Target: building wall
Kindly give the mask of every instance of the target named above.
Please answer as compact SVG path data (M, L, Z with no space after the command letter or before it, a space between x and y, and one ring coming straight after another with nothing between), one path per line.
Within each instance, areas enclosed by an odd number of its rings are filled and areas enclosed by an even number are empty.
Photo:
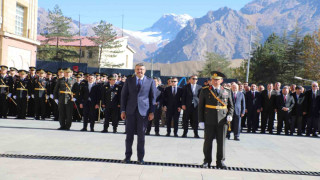
M28 66L35 66L37 45L41 44L37 40L37 20L38 4L38 0L0 0L2 5L1 10L2 22L0 32L0 64L6 65L10 67L15 67L19 69L28 69ZM17 4L24 7L23 24L23 30L22 36L16 34L16 14Z

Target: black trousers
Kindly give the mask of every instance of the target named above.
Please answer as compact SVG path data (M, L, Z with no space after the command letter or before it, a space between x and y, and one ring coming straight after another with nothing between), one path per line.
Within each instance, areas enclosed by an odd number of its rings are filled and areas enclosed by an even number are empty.
M28 117L34 117L35 113L35 103L34 98L30 98L28 102Z
M61 128L67 129L71 129L70 128L72 124L72 120L73 106L74 103L73 102L69 100L66 105L64 102L59 102L58 109L59 107L59 120Z
M173 119L174 129L174 134L177 134L178 130L178 123L180 115L180 111L179 113L177 109L170 109L168 108L167 110L166 117L167 133L170 134L171 132L171 123Z
M198 133L198 107L194 107L193 105L189 107L188 106L185 112L184 110L185 116L183 119L183 124L184 134L187 134L188 132L188 126L190 121L190 124L194 131L194 134L197 135Z
M204 135L204 141L203 152L205 157L203 161L210 164L212 161L212 148L213 140L216 139L217 145L216 161L224 161L225 159L225 139L228 125L227 125L225 120L222 121L221 121L216 125L209 125L205 124Z
M316 115L312 115L308 117L307 120L307 132L306 132L307 134L316 133L318 130L318 125L319 117Z
M117 107L113 107L115 108L106 108L104 112L105 117L104 126L104 130L108 129L109 125L109 122L112 122L112 125L115 130L118 126L119 120L119 113L120 109Z
M291 121L290 125L291 124L290 128L291 134L295 132L295 124L297 124L297 134L300 135L302 134L303 116L296 115L291 117Z
M83 128L86 129L87 129L87 126L89 122L90 124L90 128L93 129L94 129L95 121L97 120L97 116L96 114L97 112L95 108L95 104L90 101L87 101L87 102L83 104Z
M36 98L34 99L35 105L35 117L38 118L41 116L42 119L45 119L46 115L46 98L44 97L40 97L42 98Z
M289 121L290 117L290 114L286 112L279 112L278 110L277 117L277 133L281 133L282 132L283 124L285 125L285 133L288 134L290 129L290 125Z
M259 121L259 112L258 114L257 109L253 109L249 111L248 110L247 117L247 122L248 132L250 132L252 130L254 132L258 129Z
M17 106L17 118L21 119L25 119L26 117L27 106L28 100L27 102L27 97L19 98L18 96L16 100Z
M261 132L265 132L267 124L268 124L268 130L269 132L272 131L274 122L275 114L274 109L272 108L266 109L264 108L261 114Z
M6 94L0 94L0 105L1 103L0 112L0 119L1 117L3 118L7 118L8 108L8 100Z
M153 121L149 121L148 124L146 132L149 133L150 133L152 125L153 122L155 129L155 133L159 133L159 129L161 116L162 112L161 107L157 108L156 107L154 117Z

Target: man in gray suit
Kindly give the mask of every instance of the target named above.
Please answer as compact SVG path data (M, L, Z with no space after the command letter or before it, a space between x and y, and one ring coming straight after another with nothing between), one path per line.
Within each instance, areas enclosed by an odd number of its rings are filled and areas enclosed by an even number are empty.
M202 87L201 86L197 84L198 78L196 75L194 75L190 77L190 83L185 86L183 91L182 100L182 109L184 110L185 116L183 119L183 126L184 132L182 136L183 137L187 137L189 121L190 119L190 123L194 131L194 136L195 138L199 138L198 131L198 105L199 99L198 97L200 93L200 91Z
M148 120L151 121L154 117L155 106L156 102L155 95L156 89L155 82L149 78L144 75L146 71L144 64L137 64L135 67L135 75L127 79L122 89L121 96L121 119L126 121L126 146L125 159L121 162L125 163L129 163L132 155L132 146L134 138L134 134L136 133L138 137L137 149L138 153L138 164L144 164L143 160L145 152L144 146L145 142L145 132L148 124Z
M238 84L234 83L231 88L232 88L232 92L231 93L232 99L234 106L233 121L230 123L232 124L231 126L233 130L234 136L234 140L239 141L240 141L239 136L240 136L241 124L241 118L244 116L245 112L245 97L243 93L238 90L239 88ZM230 133L228 130L227 137L229 140L230 138Z

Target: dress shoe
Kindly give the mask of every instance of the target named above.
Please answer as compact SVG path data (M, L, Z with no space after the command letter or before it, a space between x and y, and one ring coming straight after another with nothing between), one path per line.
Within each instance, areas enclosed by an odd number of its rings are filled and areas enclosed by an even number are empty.
M121 163L128 164L131 162L130 159L125 158L125 159L121 161Z
M273 134L273 131L269 131L269 134Z
M35 120L40 120L40 118L39 117L35 117Z
M265 134L265 131L262 131L259 133L264 134Z
M180 137L185 138L187 137L187 134L184 134Z
M71 128L66 128L63 130L69 131L70 129Z
M146 132L145 135L150 135L150 132Z
M61 127L56 130L65 130L65 128L63 127Z
M211 166L211 164L206 162L205 162L200 166L203 168L210 168Z
M87 131L87 129L85 128L83 128L79 131Z
M307 135L309 138L310 134L311 133L306 133L306 137Z
M194 138L200 138L198 134L196 134L195 133Z
M159 132L158 132L154 135L159 136L160 136Z
M117 130L113 130L113 133L117 133Z
M89 131L94 132L94 129L92 129Z
M239 141L241 140L237 137L235 137L234 139L235 141Z
M279 135L282 133L278 132L275 134Z
M108 130L107 129L103 129L105 130L101 131L101 133L108 133Z
M165 135L169 137L170 135L170 133L168 133Z
M139 160L138 159L137 164L142 165L146 164L145 163L143 160Z
M216 163L216 167L220 169L227 169L227 167L224 163L223 161L217 161Z
M174 137L178 137L178 134L174 134Z
M230 139L230 135L227 135L226 137L229 141Z
M313 133L313 137L318 137L317 133Z

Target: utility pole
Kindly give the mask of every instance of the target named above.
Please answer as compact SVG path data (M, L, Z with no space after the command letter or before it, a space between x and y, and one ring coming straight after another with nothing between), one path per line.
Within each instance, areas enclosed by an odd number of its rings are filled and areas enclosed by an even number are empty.
M124 21L124 14L122 14L122 36L123 38L123 33Z
M246 78L246 82L249 82L249 74L250 66L251 54L252 44L251 46L252 42L252 31L254 28L254 26L250 25L246 27L248 28L246 29L250 30L250 36L249 49L248 58L247 69Z
M153 69L154 71L153 63L153 59L151 59L151 78L153 78Z
M80 17L80 13L79 16L79 38L80 42L79 53L79 62L80 64L80 60L82 55L82 51L81 46L82 46L81 37L81 28Z

